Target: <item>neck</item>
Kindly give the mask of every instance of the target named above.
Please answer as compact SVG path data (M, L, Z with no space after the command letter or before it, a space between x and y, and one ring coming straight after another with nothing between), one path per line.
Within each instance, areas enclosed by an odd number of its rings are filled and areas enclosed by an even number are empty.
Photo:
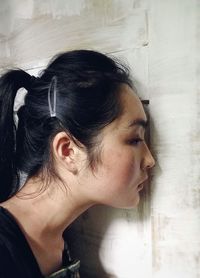
M51 184L44 190L40 191L42 184L32 179L29 179L20 191L14 196L5 202L1 203L1 206L5 207L13 215L27 240L38 263L41 272L46 276L59 269L60 269L62 260L62 252L64 247L63 232L78 216L94 204L86 198L79 188L81 188L74 183L70 188L62 188L62 185L55 184Z
M1 205L10 211L13 215L21 228L25 234L34 239L33 241L44 242L61 239L63 232L77 217L94 204L79 194L74 191L62 188L56 184L50 184L47 189L38 193L35 192L35 188L39 188L40 185L36 182L30 179L17 194L2 204Z

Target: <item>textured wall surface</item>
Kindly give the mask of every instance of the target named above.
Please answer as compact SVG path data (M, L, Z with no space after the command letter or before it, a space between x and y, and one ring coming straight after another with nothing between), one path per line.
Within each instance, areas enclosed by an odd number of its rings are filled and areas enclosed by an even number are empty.
M152 182L145 189L142 195L142 200L138 208L131 210L114 209L98 206L84 213L71 227L68 234L72 248L76 247L75 255L81 258L82 272L82 277L108 278L112 277L123 278L200 278L200 116L200 2L196 0L56 0L9 0L5 1L0 0L0 71L15 66L21 67L36 75L52 56L58 52L78 48L94 49L121 57L131 65L136 87L141 98L150 100L149 110L151 114L151 143L157 162L156 166L152 174ZM20 92L16 102L20 103L22 99Z

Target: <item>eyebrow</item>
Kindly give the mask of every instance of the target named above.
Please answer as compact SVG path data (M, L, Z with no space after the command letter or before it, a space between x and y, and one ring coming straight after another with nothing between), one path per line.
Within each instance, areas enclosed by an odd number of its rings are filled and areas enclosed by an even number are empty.
M149 123L148 120L140 119L136 119L130 123L128 127L128 128L136 126L140 126L144 128L145 130L147 128Z

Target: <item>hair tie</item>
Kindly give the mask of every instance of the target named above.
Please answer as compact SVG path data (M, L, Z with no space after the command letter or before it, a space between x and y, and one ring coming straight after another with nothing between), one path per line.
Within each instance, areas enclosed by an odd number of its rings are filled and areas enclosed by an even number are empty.
M50 117L56 117L56 101L57 85L57 78L58 77L54 76L53 77L51 80L51 81L48 91L48 100L50 115ZM51 94L53 94L53 105L51 105Z

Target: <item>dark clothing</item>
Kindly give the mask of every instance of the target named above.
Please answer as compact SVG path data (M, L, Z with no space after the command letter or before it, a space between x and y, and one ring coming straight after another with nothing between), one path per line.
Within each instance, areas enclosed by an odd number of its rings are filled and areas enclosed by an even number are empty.
M0 206L0 278L12 278L16 277L25 278L44 278L41 272L35 257L24 235L15 220L13 216L4 208ZM63 252L63 260L62 269L48 276L50 278L76 278L80 277L79 274L80 261L76 260L72 261L70 256L69 251L67 244L66 243Z

